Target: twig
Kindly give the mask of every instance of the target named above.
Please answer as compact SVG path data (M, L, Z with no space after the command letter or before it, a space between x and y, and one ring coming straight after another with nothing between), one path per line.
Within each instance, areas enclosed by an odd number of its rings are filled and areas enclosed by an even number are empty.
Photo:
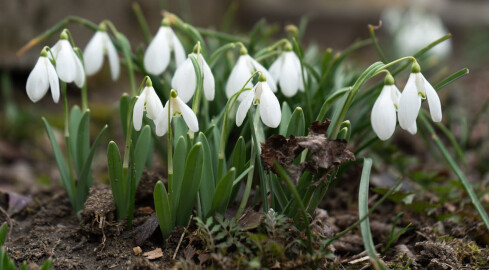
M186 229L187 231L189 227L192 220L193 216L192 217L191 215L188 223L185 229L182 233L177 246L175 250L174 254L172 258L174 260L176 257L178 251L183 240L185 233Z

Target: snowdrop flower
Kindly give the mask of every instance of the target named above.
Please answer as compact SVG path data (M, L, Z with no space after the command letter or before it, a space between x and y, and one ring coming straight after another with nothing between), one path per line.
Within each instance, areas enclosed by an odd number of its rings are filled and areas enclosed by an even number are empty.
M59 101L60 93L58 77L54 67L48 57L47 53L46 48L44 48L36 64L31 72L28 77L26 85L27 94L31 101L36 102L43 98L47 92L50 87L51 89L52 98L56 104Z
M268 84L270 89L274 92L277 90L275 81L268 71L259 63L247 54L246 48L241 48L241 54L231 72L226 85L226 95L228 99L234 94L239 91L255 71L259 71L263 73L267 79ZM247 89L253 87L250 81L246 86Z
M163 106L161 101L153 88L151 80L147 77L146 86L138 97L133 110L133 123L135 130L140 131L142 124L142 119L145 110L147 112L146 116L154 121L157 119L163 109Z
M104 59L104 55L107 54L111 72L111 76L113 81L117 80L119 76L120 70L119 58L115 47L111 41L110 38L105 29L105 25L101 24L100 28L88 43L83 54L84 56L85 72L86 70L87 75L92 75L98 72L101 68L103 64Z
M181 43L176 35L169 25L168 19L163 19L162 24L159 29L155 36L149 45L145 53L144 58L144 67L146 71L152 74L159 75L165 71L170 61L170 56L172 49L175 55L176 63L177 67L181 65L185 60L185 52L183 47Z
M196 89L197 79L191 57L195 57L195 58L199 64L203 77L203 88L204 94L207 100L211 101L214 99L215 91L215 82L214 77L210 68L201 54L194 52L187 58L183 64L178 67L172 79L171 85L173 89L178 89L179 98L186 103L191 99Z
M382 16L389 31L394 36L394 46L398 51L400 56L411 55L423 48L435 40L440 38L449 32L444 25L440 17L434 14L423 11L423 3L417 2L407 12L403 12L397 8L390 8L386 10ZM446 58L451 52L452 47L451 40L446 40L429 51L430 54L442 58Z
M243 92L242 95L244 96L237 110L236 117L236 125L241 126L252 104L257 105L259 104L260 115L262 122L266 125L270 127L275 128L280 124L281 118L281 112L280 105L277 98L271 90L269 85L266 81L266 78L262 73L259 78L259 81L253 89Z
M59 79L67 83L75 82L76 85L80 88L84 85L85 81L85 74L83 66L79 58L74 51L72 46L68 40L67 30L65 30L60 34L60 39L51 49L54 55L55 65L56 63L56 69Z
M299 91L304 91L304 83L302 74L300 61L296 54L292 50L291 44L287 44L284 51L275 61L270 68L270 73L275 81L277 81L280 86L281 90L286 97L291 97L295 95Z
M400 98L399 105L399 123L402 128L407 130L414 134L417 130L412 126L416 124L416 119L420 109L422 99L427 99L431 117L434 122L440 122L442 119L442 113L440 100L435 90L420 72L420 66L415 62L412 67L412 71Z
M394 83L394 79L389 73L385 79L383 88L379 96L375 102L371 114L371 121L372 127L374 131L380 139L384 141L390 138L393 134L395 130L397 119L396 113L398 106L401 93L395 85Z
M197 117L190 107L181 99L178 96L176 91L172 90L170 94L170 99L165 105L156 122L156 134L159 136L163 136L168 130L168 120L172 120L173 116L181 115L188 127L192 132L198 132L199 128ZM168 114L170 110L170 119L168 119ZM170 106L170 108L167 107Z

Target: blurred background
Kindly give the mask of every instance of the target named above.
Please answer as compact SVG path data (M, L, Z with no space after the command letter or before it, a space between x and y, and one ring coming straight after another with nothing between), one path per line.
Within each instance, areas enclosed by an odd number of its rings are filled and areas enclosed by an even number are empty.
M143 47L144 40L133 11L135 1L139 4L154 35L160 24L162 10L167 10L176 14L186 21L198 27L209 28L234 34L246 35L259 20L265 19L268 24L267 29L277 40L285 36L284 26L308 21L303 41L304 45L322 52L328 48L341 52L355 41L369 39L368 24L379 26L379 20L384 22L375 33L389 60L412 53L447 33L452 33L452 39L435 50L429 62L439 70L439 74L432 74L436 81L464 67L470 68L470 74L449 87L442 94L444 109L451 117L444 119L466 151L471 174L477 178L487 179L487 156L488 118L485 111L488 106L489 90L489 0L433 0L429 1L355 0L242 0L208 0L204 1L134 0L103 1L97 0L47 0L39 1L17 0L2 0L0 7L0 188L14 189L19 192L31 192L39 186L31 184L39 182L49 186L51 179L58 179L58 173L52 157L50 146L41 123L40 116L46 116L53 125L62 126L62 103L56 104L48 97L33 105L25 93L25 82L44 45L53 45L58 39L58 33L20 56L15 53L25 44L69 15L79 16L96 23L106 19L112 21L130 40L133 49ZM101 127L105 122L110 125L115 121L119 97L124 92L130 91L122 68L122 79L114 83L110 79L108 66L104 63L104 70L96 75L88 78L89 92L89 105L92 111L92 122ZM378 60L373 46L367 46L354 54L351 61L361 69ZM79 46L84 49L93 32L79 25L69 24L69 28ZM95 159L95 167L105 168L105 158L103 154ZM79 96L78 89L72 86L70 102L75 103ZM117 137L120 129L114 128L109 131L108 138ZM415 141L408 147L417 148ZM423 152L423 148L412 151ZM98 128L92 128L95 133Z

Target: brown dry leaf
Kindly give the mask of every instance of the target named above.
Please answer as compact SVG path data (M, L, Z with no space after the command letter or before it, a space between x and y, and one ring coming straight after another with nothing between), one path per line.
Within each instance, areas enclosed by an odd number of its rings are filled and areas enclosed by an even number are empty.
M162 249L160 248L159 248L154 249L154 250L143 253L143 257L144 256L149 260L154 260L163 257Z
M240 218L237 223L241 229L242 231L246 231L254 229L258 227L261 223L264 217L263 213L260 213L248 208Z
M329 140L325 134L331 121L327 120L321 123L317 121L313 122L309 128L309 136L296 137L292 135L287 139L280 135L274 135L268 138L262 145L262 150L261 157L265 168L270 171L276 172L274 168L274 161L287 169L292 179L297 182L300 177L305 170L311 171L312 173L319 174L320 169L325 170L326 174L332 169L336 167L343 162L355 160L354 154L346 148L347 143L343 140ZM296 157L307 148L310 154L310 159L297 165L292 163ZM320 178L324 176L320 174Z

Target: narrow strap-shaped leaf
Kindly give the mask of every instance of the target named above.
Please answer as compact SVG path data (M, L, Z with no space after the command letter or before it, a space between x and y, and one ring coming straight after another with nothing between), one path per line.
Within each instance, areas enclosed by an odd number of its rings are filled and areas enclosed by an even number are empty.
M283 101L282 106L281 119L279 129L279 134L283 136L286 136L286 134L289 124L292 114L291 109L287 102Z
M368 204L369 182L371 166L372 166L372 160L369 158L365 158L364 161L360 184L359 191L358 201L359 205L359 219L369 214ZM361 230L363 242L366 250L375 269L388 269L385 265L378 257L374 245L369 223L369 219L368 217L360 223Z
M211 209L212 204L214 195L216 190L216 185L213 169L211 150L207 139L204 133L200 132L197 141L202 143L203 147L203 158L204 156L201 182L199 191L202 209L203 215L207 217L207 215Z
M119 220L125 217L125 201L123 185L122 172L122 163L119 149L117 145L113 140L108 144L107 155L108 169L109 175L109 179L114 201L117 211Z
M185 171L185 165L187 154L187 145L186 140L184 136L180 136L177 142L173 156L173 180L171 185L169 184L168 188L172 205L172 209L173 213L172 217L175 218L177 213L178 203L179 197Z
M125 93L121 96L119 104L119 111L122 128L124 136L124 139L126 136L128 121L128 116L129 106L131 102L131 97Z
M78 129L80 125L80 122L82 118L82 113L79 107L75 105L71 110L69 116L69 130L71 139L70 148L71 146L71 151L72 153L77 153L77 145ZM81 173L82 168L83 164L83 161L79 161L78 156L75 154L73 156L73 160L78 177Z
M303 111L301 107L297 107L292 114L287 128L286 137L291 136L289 135L300 136L304 136L305 132L305 119Z
M187 225L187 223L192 212L193 208L197 195L200 186L200 182L202 173L203 161L203 150L202 143L198 142L192 148L189 153L187 158L185 167L185 171L182 183L182 187L179 198L175 202L177 203L178 207L176 219L176 225L183 226Z
M45 118L43 116L42 120L44 124L47 133L54 153L56 162L59 170L63 186L65 187L67 193L71 203L75 208L75 203L74 192L75 184L70 178L66 161L56 140L51 127Z
M134 151L133 150L134 155L131 163L135 166L135 172L134 177L135 175L136 186L138 186L147 158L148 152L153 151L150 149L151 143L151 129L147 124L142 130L137 140Z
M186 133L187 134L189 129L188 129L187 125L184 120L183 117L179 116L177 117L173 117L173 121L172 119L173 124L174 138L178 138L181 136L186 137ZM177 142L175 139L173 143L174 145L175 148Z
M77 135L73 138L73 133L69 135L72 136L72 144L74 141L75 145L73 155L75 162L75 166L77 169L78 177L80 180L82 173L84 164L89 154L90 148L90 136L89 131L90 127L89 124L90 118L90 114L88 110L83 113L82 117L79 122L79 125L77 131ZM89 182L91 183L91 178Z
M75 211L79 211L83 210L83 206L88 195L89 190L90 186L89 177L91 177L90 173L91 171L91 166L95 151L99 143L102 136L105 132L107 128L107 125L105 125L98 135L93 144L84 163L81 175L78 182L76 196L76 206Z
M20 270L28 270L28 266L26 261L24 261L21 265L19 269Z
M5 242L8 230L7 223L4 223L0 228L0 247L3 246L3 245Z
M213 215L217 212L217 213L224 214L227 208L230 198L232 192L233 184L236 172L235 168L231 168L219 182L216 188L216 191L212 199L212 207L209 213L209 217Z
M154 193L154 199L155 209L157 216L160 228L160 229L165 240L170 234L173 228L172 213L167 191L164 184L159 180L155 186Z
M53 261L50 259L49 259L44 262L44 263L40 268L40 270L50 270L52 267Z

